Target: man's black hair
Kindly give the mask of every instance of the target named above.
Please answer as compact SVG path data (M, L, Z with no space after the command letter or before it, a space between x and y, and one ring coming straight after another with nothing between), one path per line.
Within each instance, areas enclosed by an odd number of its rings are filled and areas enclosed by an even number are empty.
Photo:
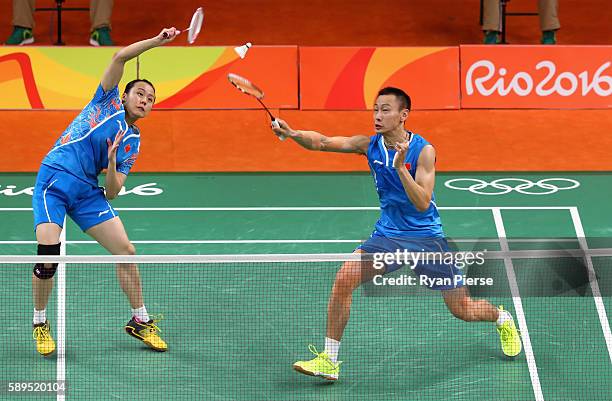
M400 102L400 110L405 109L411 110L411 99L409 95L401 89L394 87L385 87L379 91L377 96L388 95L394 95Z

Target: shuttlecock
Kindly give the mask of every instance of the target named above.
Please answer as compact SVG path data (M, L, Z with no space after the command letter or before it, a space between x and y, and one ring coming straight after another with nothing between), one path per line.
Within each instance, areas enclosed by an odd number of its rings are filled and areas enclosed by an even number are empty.
M248 43L244 44L245 45L239 46L234 48L235 51L241 59L244 59L246 55L247 52L252 45L249 41Z

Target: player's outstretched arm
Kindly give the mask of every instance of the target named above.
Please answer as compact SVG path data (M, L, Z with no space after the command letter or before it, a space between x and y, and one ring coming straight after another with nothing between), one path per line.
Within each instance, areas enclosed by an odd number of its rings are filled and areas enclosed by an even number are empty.
M336 136L329 137L315 131L310 131L294 130L283 120L277 119L279 128L272 126L272 129L276 135L281 135L292 139L307 150L347 153L367 154L370 138L368 136L360 135L348 137Z
M113 57L102 78L101 82L102 88L106 91L113 89L120 81L122 77L125 63L150 49L163 45L172 41L180 32L175 27L164 29L155 37L137 42L120 49ZM163 37L165 32L167 34L167 38Z

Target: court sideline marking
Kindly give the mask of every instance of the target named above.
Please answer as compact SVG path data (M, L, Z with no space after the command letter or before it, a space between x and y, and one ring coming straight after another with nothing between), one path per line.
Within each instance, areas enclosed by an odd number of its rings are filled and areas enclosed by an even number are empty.
M504 263L514 305L516 312L529 371L534 394L536 401L543 401L544 399L539 379L535 358L533 351L525 317L524 312L512 261L510 257L504 257ZM503 220L500 208L491 208L502 251L510 251L509 247Z
M605 307L602 298L596 275L594 269L591 255L585 254L585 258L593 297L605 340L607 347L611 363L612 363L612 335ZM584 228L581 222L580 216L576 207L571 207L570 212L571 216L580 245L583 250L588 250L588 245L586 240Z

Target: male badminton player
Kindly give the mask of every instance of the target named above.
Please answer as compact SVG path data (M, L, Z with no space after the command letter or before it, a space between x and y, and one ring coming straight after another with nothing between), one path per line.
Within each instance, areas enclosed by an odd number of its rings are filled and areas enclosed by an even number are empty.
M294 130L284 121L278 120L280 127L272 130L278 135L289 137L307 150L363 154L367 157L380 200L381 215L371 236L356 249L356 253L394 252L404 249L415 252L424 251L444 252L449 250L443 231L433 192L435 177L435 149L423 137L405 129L404 124L411 109L411 99L402 89L388 87L379 91L374 107L374 126L376 134L372 136L329 137L317 132ZM308 347L315 355L314 359L296 362L293 366L298 372L331 380L338 380L341 362L337 361L342 335L349 318L353 292L361 284L371 280L382 272L369 263L346 262L341 266L335 278L328 304L327 329L324 352L318 353L314 346ZM422 263L414 268L416 274L431 279L431 289L440 291L447 307L454 316L465 321L486 321L495 322L500 336L502 351L509 356L517 356L523 347L511 314L502 307L498 309L485 300L475 300L470 297L459 272L453 263ZM390 263L382 273L389 273L402 266Z
M60 235L66 213L84 231L114 255L135 255L135 249L129 240L118 214L108 201L114 199L121 189L138 155L140 144L140 132L135 122L149 114L155 101L155 89L152 83L144 79L133 80L126 85L124 92L120 95L118 86L123 74L125 63L146 51L172 41L179 32L174 28L164 29L155 37L134 43L118 51L113 57L101 80L91 101L66 129L43 160L37 177L33 195L34 223L39 255L60 255ZM132 317L125 327L126 332L156 351L167 351L167 345L158 334L157 320L151 319L144 304L138 267L134 264L118 264L116 268L120 284L131 305ZM58 264L35 264L32 279L34 305L33 334L38 352L45 356L54 352L55 346L46 315L46 308L53 284L53 278ZM98 175L106 168L105 188L98 187ZM96 268L88 272L93 275L97 274Z

